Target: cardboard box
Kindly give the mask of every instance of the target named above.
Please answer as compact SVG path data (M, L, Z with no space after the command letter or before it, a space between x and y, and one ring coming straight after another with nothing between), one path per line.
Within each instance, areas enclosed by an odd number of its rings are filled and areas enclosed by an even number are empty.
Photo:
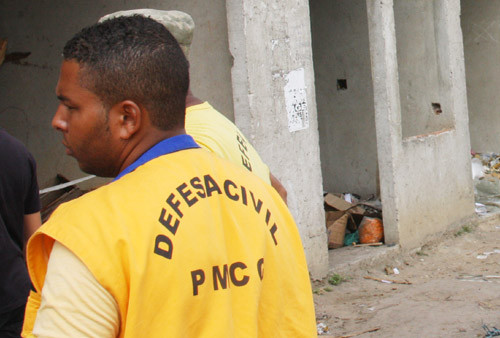
M354 204L350 203L346 201L340 197L333 195L335 194L328 193L324 198L324 202L329 206L339 211L348 211L353 214L357 214L362 215L366 212L365 211L361 206L357 206Z

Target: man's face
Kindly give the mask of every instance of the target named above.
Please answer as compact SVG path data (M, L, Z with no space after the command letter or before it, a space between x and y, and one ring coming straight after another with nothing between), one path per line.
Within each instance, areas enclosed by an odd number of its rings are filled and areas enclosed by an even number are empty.
M115 176L119 167L118 159L119 155L118 150L114 151L114 141L109 127L108 114L101 100L92 92L80 85L80 65L75 61L63 61L59 79L56 89L56 94L60 102L52 121L52 126L63 134L62 142L66 149L66 153L76 159L82 171L100 176L107 177Z

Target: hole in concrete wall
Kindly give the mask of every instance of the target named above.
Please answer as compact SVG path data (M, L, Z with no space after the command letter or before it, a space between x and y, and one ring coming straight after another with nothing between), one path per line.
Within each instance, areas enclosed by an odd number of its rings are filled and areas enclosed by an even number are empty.
M337 79L337 90L347 90L347 80L345 79Z
M449 64L447 57L450 52L448 47L449 43L446 20L441 20L445 12L443 5L443 0L394 0L394 11L399 84L401 111L402 134L403 138L434 133L441 130L454 128L454 113L448 109L442 109L450 106L451 96L451 84L449 74ZM431 103L431 111L429 111L429 103ZM419 27L418 31L414 27Z
M335 227L346 225L345 229L340 230L341 241L332 241L332 247L346 243L351 244L357 228L364 216L360 214L356 216L344 214L337 219L339 209L326 203L326 195L340 204L350 204L355 205L359 202L381 206L380 198L376 134L370 52L367 9L365 0L310 0L311 30L319 131L321 164L326 208L331 207L327 212L327 224L335 223L330 232L335 235ZM428 113L430 102L441 101L437 99L428 99L426 108ZM336 80L336 90L342 93L333 93L333 80ZM347 83L347 74L350 82L349 89Z
M440 103L431 103L433 111L436 115L438 115L442 113L442 111Z
M378 184L376 134L368 25L366 0L310 0L311 28L316 96L317 101L321 164L324 190L331 193L344 193L357 194L364 200L378 194ZM441 102L438 98L427 100L427 113L429 113L429 102Z

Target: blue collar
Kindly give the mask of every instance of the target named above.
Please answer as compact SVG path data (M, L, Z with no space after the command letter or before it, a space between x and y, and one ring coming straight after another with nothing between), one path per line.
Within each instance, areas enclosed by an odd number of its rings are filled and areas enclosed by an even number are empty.
M199 148L199 146L190 135L182 134L161 141L152 147L144 153L134 162L121 171L117 177L112 181L116 181L125 175L133 171L138 167L153 159L154 159L163 155L187 149L195 148Z

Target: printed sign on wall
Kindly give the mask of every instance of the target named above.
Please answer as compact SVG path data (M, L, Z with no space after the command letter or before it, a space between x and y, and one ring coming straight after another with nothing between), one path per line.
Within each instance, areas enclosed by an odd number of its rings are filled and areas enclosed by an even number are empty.
M306 89L304 75L304 68L300 68L289 73L285 77L286 84L284 88L285 100L288 119L288 127L290 132L306 129L309 127L307 102L306 97Z

